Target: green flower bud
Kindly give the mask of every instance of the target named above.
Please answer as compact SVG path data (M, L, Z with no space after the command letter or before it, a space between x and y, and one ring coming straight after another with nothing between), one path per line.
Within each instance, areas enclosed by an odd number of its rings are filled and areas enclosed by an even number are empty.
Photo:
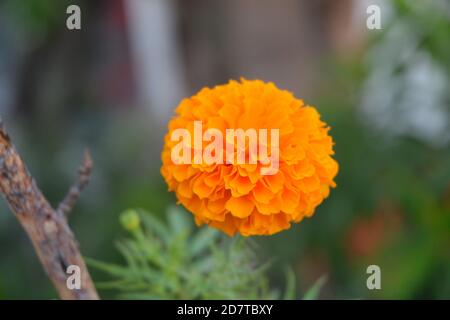
M120 221L123 227L128 231L133 231L139 229L140 225L140 219L139 215L136 210L132 209L129 209L125 211L120 215Z

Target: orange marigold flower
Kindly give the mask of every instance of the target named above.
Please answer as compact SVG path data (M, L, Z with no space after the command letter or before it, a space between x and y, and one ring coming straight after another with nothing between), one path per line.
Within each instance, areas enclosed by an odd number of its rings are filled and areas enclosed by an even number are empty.
M320 116L315 108L304 104L302 100L296 99L290 92L278 89L273 83L265 83L259 80L250 81L242 79L241 82L234 81L211 88L204 88L193 97L182 100L176 111L176 115L169 123L162 155L162 165L161 172L170 190L175 191L178 201L194 214L197 225L207 224L223 231L229 235L233 235L238 232L245 236L256 235L270 235L289 228L291 224L313 215L315 208L328 196L330 187L335 187L334 179L338 171L338 164L333 158L333 140L328 133L329 127L320 120ZM256 163L237 164L225 161L226 154L221 154L223 162L212 163L202 160L189 163L175 163L171 154L178 142L173 140L172 134L179 128L184 128L195 135L194 124L197 120L202 123L201 133L213 128L224 135L224 145L230 143L226 134L227 129L278 129L279 134L278 143L279 152L277 161L278 169L274 174L263 175L259 169L265 166L260 156L255 159ZM183 146L195 155L199 147L190 142ZM249 142L245 141L245 156L249 159ZM266 142L268 146L273 145L274 141Z

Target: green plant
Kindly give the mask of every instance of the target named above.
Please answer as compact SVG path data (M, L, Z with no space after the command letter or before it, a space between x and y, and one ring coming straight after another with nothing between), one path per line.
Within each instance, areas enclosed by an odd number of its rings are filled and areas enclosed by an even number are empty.
M142 210L127 210L122 214L120 219L124 228L131 234L131 238L120 241L117 246L126 261L126 265L120 265L88 260L89 264L109 274L114 280L96 284L101 289L112 289L119 292L120 298L143 299L260 299L279 298L279 293L268 288L268 281L264 273L269 264L258 265L253 251L243 237L230 238L212 229L204 228L194 232L194 227L186 212L178 207L170 207L167 214L168 226L149 213ZM295 297L295 285L291 283L289 291L283 297L291 299Z

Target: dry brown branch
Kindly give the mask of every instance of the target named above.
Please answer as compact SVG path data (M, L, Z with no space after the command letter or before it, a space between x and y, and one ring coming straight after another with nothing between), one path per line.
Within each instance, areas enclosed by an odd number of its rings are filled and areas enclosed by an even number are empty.
M78 174L77 179L70 189L65 197L58 207L57 212L67 216L70 213L83 190L87 185L89 183L93 165L89 150L85 149L83 160L78 170Z
M70 191L63 203L63 209L59 212L53 209L40 190L11 142L9 137L0 122L0 190L15 215L27 233L46 272L62 299L98 299L98 295L92 281L73 234L68 225L67 218L62 212L66 212L73 206L81 191L87 182L92 164L89 154L85 155L84 162L89 169L83 172L75 186L74 192ZM71 264L79 267L81 271L81 289L69 289L66 283L68 278L67 269Z

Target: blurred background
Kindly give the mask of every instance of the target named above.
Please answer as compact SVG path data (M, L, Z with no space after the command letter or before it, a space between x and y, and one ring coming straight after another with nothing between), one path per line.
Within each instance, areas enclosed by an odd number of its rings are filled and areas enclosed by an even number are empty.
M93 178L70 219L84 256L107 261L122 261L114 245L123 234L118 221L119 213L128 208L142 208L165 220L165 207L175 202L159 174L162 140L167 122L181 98L192 95L204 86L212 86L242 77L271 81L315 106L332 129L337 159L341 167L336 187L312 217L275 236L255 238L258 259L273 261L268 271L271 287L285 287L284 271L287 266L295 272L297 293L305 292L321 275L328 275L320 298L450 299L450 4L447 0L397 1L215 0L0 0L0 114L19 151L47 198L54 206L62 199L73 180L85 146L91 149L95 165ZM27 236L2 200L0 206L0 299L45 299L57 297L42 269ZM366 268L372 264L380 265L382 274L382 290L368 290ZM66 7L75 3L81 7L81 30L67 30ZM381 10L381 30L369 30L366 25L367 6L377 4ZM94 280L100 277L94 269Z

